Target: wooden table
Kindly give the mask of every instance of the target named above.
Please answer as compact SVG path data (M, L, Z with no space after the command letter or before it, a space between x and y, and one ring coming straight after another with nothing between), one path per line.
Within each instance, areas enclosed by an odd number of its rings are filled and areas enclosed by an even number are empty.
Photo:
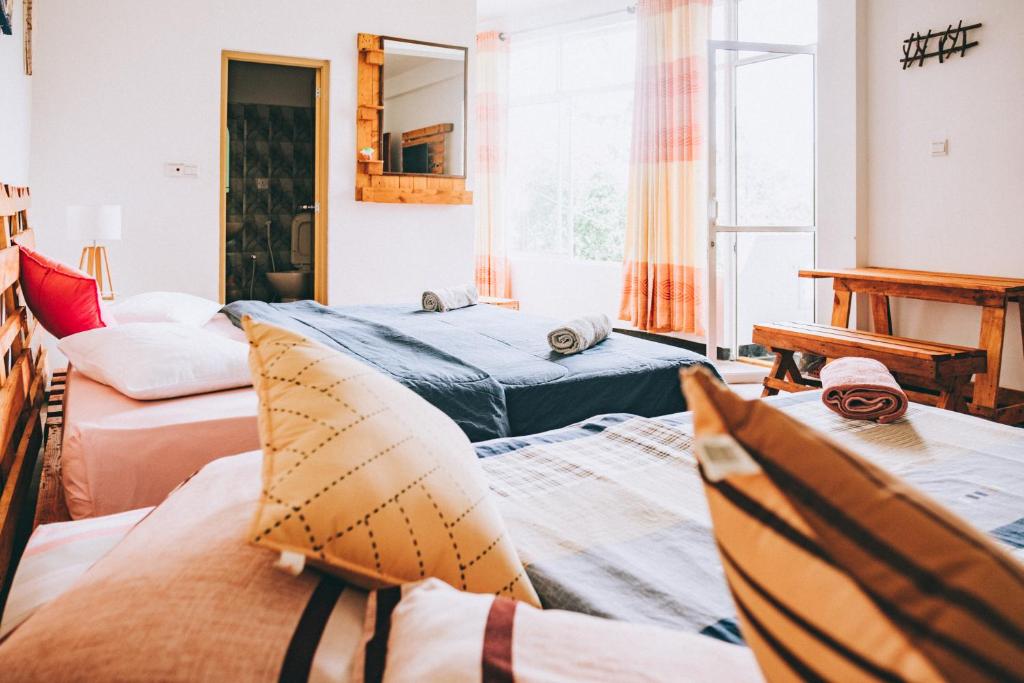
M969 409L974 414L1003 423L1014 424L1024 422L1024 392L999 387L1008 306L1018 304L1021 314L1021 332L1024 339L1024 279L869 267L837 270L822 269L800 270L800 277L818 279L833 278L834 300L831 325L848 327L853 293L867 294L875 332L892 336L893 330L889 299L893 297L981 306L982 310L978 347L986 351L988 372L977 375L973 387L973 397Z

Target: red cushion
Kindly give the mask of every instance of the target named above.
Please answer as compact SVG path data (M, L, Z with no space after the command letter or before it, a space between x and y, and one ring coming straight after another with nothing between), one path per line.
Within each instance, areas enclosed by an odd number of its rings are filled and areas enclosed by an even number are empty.
M26 302L41 325L57 338L105 326L100 304L100 297L96 280L77 270L50 259L37 252L22 246L20 250L21 281Z

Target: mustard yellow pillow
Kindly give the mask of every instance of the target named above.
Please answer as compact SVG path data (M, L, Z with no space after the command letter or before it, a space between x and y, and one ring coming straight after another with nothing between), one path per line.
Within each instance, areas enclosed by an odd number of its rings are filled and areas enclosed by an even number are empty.
M262 498L252 528L252 542L304 560L369 590L434 577L464 591L507 595L537 605L537 598L493 502L471 444L459 427L446 415L407 388L365 364L293 332L248 318L242 323L251 345L250 363L259 400L258 424L264 453Z

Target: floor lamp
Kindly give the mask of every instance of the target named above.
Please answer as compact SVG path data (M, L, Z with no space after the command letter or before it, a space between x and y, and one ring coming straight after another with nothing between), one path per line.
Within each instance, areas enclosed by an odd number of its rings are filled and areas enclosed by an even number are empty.
M99 241L115 241L121 239L121 205L104 205L100 206L69 206L66 213L68 238L77 241L92 242L83 248L78 268L96 279L101 297L105 300L112 300L116 297L113 289L107 249Z

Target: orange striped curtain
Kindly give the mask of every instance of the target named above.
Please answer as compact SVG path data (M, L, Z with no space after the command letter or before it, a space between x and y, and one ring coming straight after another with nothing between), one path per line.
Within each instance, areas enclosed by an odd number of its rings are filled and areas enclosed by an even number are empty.
M706 249L704 243L707 221L705 120L706 106L707 42L710 30L710 0L639 0L637 11L637 66L624 271L624 282L620 316L638 328L654 332L676 331L704 335L703 297Z
M474 202L476 208L475 281L480 294L486 296L511 297L511 284L506 245L505 224L505 184L507 153L508 40L502 40L498 31L477 34L477 124L478 148Z

